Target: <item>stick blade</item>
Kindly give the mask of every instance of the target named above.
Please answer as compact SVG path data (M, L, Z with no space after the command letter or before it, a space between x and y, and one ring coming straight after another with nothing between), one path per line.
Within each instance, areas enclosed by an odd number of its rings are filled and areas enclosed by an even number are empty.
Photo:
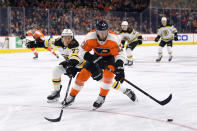
M54 122L59 122L61 119L63 112L63 110L61 110L59 117L55 119L51 119L46 117L44 117L47 121Z
M160 105L165 105L169 103L170 102L172 98L172 94L171 94L168 96L169 97L164 100L158 103L162 104Z

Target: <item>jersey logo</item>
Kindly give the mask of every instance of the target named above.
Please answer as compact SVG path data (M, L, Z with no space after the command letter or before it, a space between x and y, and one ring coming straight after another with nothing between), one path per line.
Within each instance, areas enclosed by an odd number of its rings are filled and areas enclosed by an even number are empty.
M81 44L81 46L84 50L87 44L85 41Z
M169 32L168 30L164 30L163 33L164 36L168 36Z
M106 54L110 52L110 49L104 48L95 48L96 52L98 52L100 54Z

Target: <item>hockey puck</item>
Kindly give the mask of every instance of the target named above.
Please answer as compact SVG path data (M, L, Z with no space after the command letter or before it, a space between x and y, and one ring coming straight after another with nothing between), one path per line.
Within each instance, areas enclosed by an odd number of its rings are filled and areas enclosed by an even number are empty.
M172 122L174 120L172 119L167 119L167 122Z

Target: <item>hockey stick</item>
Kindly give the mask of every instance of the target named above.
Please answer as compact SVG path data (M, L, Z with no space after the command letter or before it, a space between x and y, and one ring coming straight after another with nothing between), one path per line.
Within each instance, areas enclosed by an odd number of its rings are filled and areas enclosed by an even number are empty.
M58 118L52 119L45 117L44 118L49 121L52 122L59 122L61 119L63 113L63 109L68 106L63 105L62 107ZM70 77L70 78L66 92L66 94L64 100L68 99L67 98L70 86L71 85L72 77Z
M164 105L165 105L170 102L172 98L172 94L169 95L168 98L164 99L166 100L160 101L158 100L153 97L152 96L141 89L126 79L123 79L123 80L138 90L147 96L154 101L163 106Z
M126 82L141 92L147 96L154 101L163 106L164 105L165 105L170 102L172 98L172 94L169 95L165 100L161 101L160 101L153 97L149 94L138 87L126 79L124 77L122 80ZM109 68L105 68L108 70L115 74L116 73Z

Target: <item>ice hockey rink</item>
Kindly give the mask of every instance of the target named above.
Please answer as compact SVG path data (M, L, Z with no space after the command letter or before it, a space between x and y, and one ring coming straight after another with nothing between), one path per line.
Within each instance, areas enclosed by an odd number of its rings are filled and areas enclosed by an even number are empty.
M143 94L126 83L124 82L122 86L133 89L138 97L138 102L132 102L129 98L118 91L111 89L102 107L95 111L92 111L92 105L99 93L100 86L98 82L89 79L82 90L76 98L74 104L67 108L65 107L61 122L56 123L52 123L45 120L44 117L55 118L59 115L61 107L60 103L65 95L69 79L67 76L62 76L63 89L62 89L60 102L51 104L47 103L46 98L53 89L51 81L53 67L59 64L64 58L57 59L49 52L39 52L39 60L32 60L33 55L32 52L24 53L0 54L0 131L197 131L197 45L183 45L181 46L173 46L173 53L174 57L171 63L167 62L168 56L166 48L164 50L164 57L160 63L154 63L157 56L157 47L153 46L145 47L137 47L134 52L134 65L131 67L125 67L126 78L133 83L156 98L162 100L168 97L171 92L173 96L171 102L164 106L159 105ZM173 122L167 122L167 119L173 119ZM74 80L73 78L72 85Z

